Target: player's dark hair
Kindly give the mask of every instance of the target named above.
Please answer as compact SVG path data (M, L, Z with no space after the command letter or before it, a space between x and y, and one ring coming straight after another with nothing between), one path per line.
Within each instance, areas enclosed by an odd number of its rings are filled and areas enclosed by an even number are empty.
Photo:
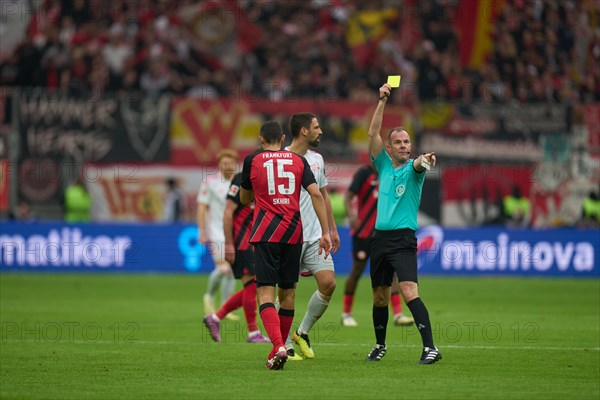
M390 142L391 138L391 134L395 131L401 132L399 131L406 131L408 134L408 132L405 128L401 126L398 126L393 128L388 132L387 137L387 141ZM409 137L410 139L410 135L409 133Z
M289 128L293 138L297 138L299 135L302 128L310 129L310 126L313 119L317 116L311 113L305 112L303 113L298 113L291 116L289 123Z
M260 136L264 139L265 143L270 144L277 144L281 141L283 134L280 124L276 121L271 120L264 122L260 129Z

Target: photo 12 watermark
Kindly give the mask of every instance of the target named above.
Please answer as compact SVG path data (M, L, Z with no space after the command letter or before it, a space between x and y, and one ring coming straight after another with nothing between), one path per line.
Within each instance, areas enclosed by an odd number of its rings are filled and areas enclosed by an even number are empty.
M21 342L26 343L119 343L138 343L139 324L133 322L118 322L106 323L74 321L48 322L34 321L5 321L0 324L1 334L0 339L1 343Z
M326 322L322 323L316 323L310 331L310 337L311 343L332 344L340 343L339 332L340 334L340 327L339 323L331 322ZM222 342L235 343L243 343L248 341L248 330L245 322L229 322L220 324L220 333ZM205 325L202 325L201 336L202 343L206 343L213 342L210 331ZM290 333L296 332L300 324L294 323L290 329ZM284 342L288 338L283 338Z
M436 343L443 343L452 344L457 343L480 344L494 344L502 342L506 343L523 344L532 344L539 343L540 339L540 328L538 324L534 322L517 322L501 323L493 321L462 321L460 322L451 322L441 323L437 322L432 324L432 331L433 337ZM418 329L400 329L400 341L403 343L419 340L420 336Z

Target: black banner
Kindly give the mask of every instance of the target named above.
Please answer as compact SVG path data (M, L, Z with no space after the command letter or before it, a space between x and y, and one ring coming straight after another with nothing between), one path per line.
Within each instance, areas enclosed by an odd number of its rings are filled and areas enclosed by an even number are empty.
M169 160L169 134L170 100L168 96L153 98L140 95L116 96L107 96L96 98L81 98L67 95L62 92L51 92L41 89L31 89L20 92L18 107L18 123L21 139L21 157L28 159L72 160L78 162L152 162Z

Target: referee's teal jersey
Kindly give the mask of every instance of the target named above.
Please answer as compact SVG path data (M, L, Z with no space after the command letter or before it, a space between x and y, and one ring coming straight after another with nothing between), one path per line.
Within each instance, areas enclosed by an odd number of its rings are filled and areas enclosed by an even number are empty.
M418 226L417 212L419 207L422 189L425 177L425 170L420 173L415 170L413 166L413 159L409 159L407 163L397 168L393 167L391 158L384 148L376 158L371 157L378 172L380 180L377 207L377 217L375 227L378 230L392 230L409 228L416 231Z

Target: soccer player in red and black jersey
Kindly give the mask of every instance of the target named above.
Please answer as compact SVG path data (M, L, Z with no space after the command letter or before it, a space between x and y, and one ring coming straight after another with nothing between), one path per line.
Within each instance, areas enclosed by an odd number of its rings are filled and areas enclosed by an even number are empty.
M242 280L243 289L233 294L215 313L205 316L204 321L213 339L217 342L221 342L220 331L220 321L229 313L243 306L248 330L247 342L252 343L267 343L271 341L261 334L256 323L256 294L254 246L249 242L250 236L250 230L253 217L254 203L245 206L241 204L239 193L242 173L238 173L233 178L227 195L223 220L225 243L225 259L232 267L234 278Z
M260 128L260 139L263 150L251 154L244 159L240 197L241 204L249 204L254 197L256 202L250 240L255 245L257 292L260 314L267 333L273 345L266 364L269 369L282 369L287 359L287 353L284 342L288 335L292 324L294 313L294 289L299 276L301 251L303 242L302 225L300 214L300 195L302 186L309 193L321 227L322 235L319 242L321 250L327 256L331 249L331 242L325 204L313 174L305 158L280 148L285 138L280 125L274 121L267 121ZM279 288L278 294L280 302L279 313L275 307L275 285Z
M377 213L377 201L379 184L377 171L371 162L358 169L353 178L344 198L346 211L351 229L353 261L352 269L345 284L342 319L342 326L354 327L358 325L352 314L352 307L354 300L354 295L360 278L365 269L370 253L371 240L374 230ZM391 290L391 301L394 314L395 326L414 324L414 318L402 314L402 302L397 278L394 274ZM356 207L352 204L356 197Z

